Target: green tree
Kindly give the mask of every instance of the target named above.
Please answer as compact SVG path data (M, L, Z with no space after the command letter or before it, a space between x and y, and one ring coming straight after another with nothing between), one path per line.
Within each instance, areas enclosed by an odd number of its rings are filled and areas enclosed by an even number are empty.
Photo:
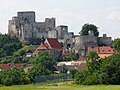
M76 73L78 72L78 70L73 68L70 69L70 74L72 74L72 78L74 78Z
M75 81L77 84L84 84L84 85L96 85L96 84L113 84L113 85L119 85L120 84L120 54L117 54L101 59L98 65L99 66L99 68L98 67L96 69L93 67L90 69L90 71L89 70L85 70L85 71L79 72L76 74L76 76L75 76ZM90 64L94 66L93 64ZM91 70L91 69L93 69L93 70ZM96 67L96 64L95 67ZM89 72L92 71L92 72ZM95 70L94 69L95 69Z
M63 48L64 47L64 43L62 42L60 42L60 44Z
M1 35L0 38L0 58L13 55L13 53L17 51L19 49L23 47L22 44L18 38L14 36L5 35Z
M114 40L112 44L112 47L119 52L120 52L120 38L118 38Z
M69 61L76 60L79 58L79 54L77 53L71 52L73 53L71 53L67 55L63 56L63 60L65 61Z
M88 52L88 53L86 57L86 59L88 71L93 72L97 69L99 68L99 58L98 60L99 57L97 53L92 51Z
M39 64L40 63L46 67L47 69L52 70L54 64L56 64L56 62L50 54L46 51L45 52L41 52L37 54L39 55L35 57L31 62L33 64Z
M31 68L29 72L30 76L32 82L35 82L35 77L39 76L40 75L47 75L51 73L51 71L46 68L43 64L39 63L37 64L36 64Z
M96 25L90 24L85 24L82 26L82 30L78 33L82 36L83 35L88 35L89 30L90 31L93 31L94 32L94 36L99 36L98 27L94 26Z
M16 55L22 56L26 55L26 51L22 49L19 49L18 51L13 54Z
M102 59L101 66L100 68L101 72L105 74L104 76L106 76L106 78L104 78L104 83L107 84L120 84L120 54L115 54L117 55L110 56L106 58Z
M15 68L10 68L10 69L0 72L0 76L3 76L0 78L1 84L8 86L11 85L27 84L30 83L30 79L28 75L26 75L28 74L23 71L25 70L19 70Z

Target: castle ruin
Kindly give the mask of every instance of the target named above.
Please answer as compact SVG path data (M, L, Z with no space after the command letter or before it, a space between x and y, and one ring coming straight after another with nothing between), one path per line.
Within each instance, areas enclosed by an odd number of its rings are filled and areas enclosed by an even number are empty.
M12 17L12 20L9 20L8 30L8 34L12 36L16 36L21 37L23 42L27 42L32 38L39 38L39 39L43 37L44 35L44 38L57 38L59 41L64 43L64 47L65 49L69 49L73 50L78 53L82 56L84 56L86 51L86 48L90 47L103 46L111 46L112 42L112 41L111 37L107 37L107 35L105 34L103 34L103 37L94 36L94 32L91 30L89 30L88 35L84 35L82 36L78 35L74 35L74 33L72 32L68 32L68 26L64 25L60 25L56 27L56 23L55 18L45 18L45 21L43 22L36 22L35 19L35 12L33 11L28 11L26 12L18 12L16 17Z
M28 41L29 41L30 38L41 38L43 35L46 39L48 36L48 31L50 31L54 29L55 27L55 18L45 18L45 21L43 22L36 22L35 19L35 12L33 11L29 11L25 12L19 12L17 13L17 17L12 17L12 20L9 20L8 30L8 34L12 36L17 36L21 37L23 42Z

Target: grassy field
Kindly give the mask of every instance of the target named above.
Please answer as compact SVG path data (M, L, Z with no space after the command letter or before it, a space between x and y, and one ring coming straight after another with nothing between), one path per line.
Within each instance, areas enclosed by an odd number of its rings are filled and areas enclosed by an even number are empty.
M91 86L87 86L73 85L74 84L68 85L61 84L57 85L58 84L44 85L37 84L35 85L25 85L11 86L0 86L0 90L120 90L120 85L99 85Z

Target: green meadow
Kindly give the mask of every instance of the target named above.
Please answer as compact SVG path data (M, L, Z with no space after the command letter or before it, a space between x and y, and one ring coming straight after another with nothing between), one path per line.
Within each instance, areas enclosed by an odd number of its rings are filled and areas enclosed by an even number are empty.
M34 84L30 85L23 85L9 86L0 86L0 90L120 90L120 85L101 85L87 86L76 85L72 84L68 85L64 84L54 84L48 85L50 84L46 85L37 84Z

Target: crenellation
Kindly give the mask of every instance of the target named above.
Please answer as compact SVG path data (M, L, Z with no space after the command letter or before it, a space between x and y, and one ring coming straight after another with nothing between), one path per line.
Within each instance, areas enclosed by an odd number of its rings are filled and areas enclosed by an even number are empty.
M81 35L83 36L78 35L74 35L74 33L72 32L68 32L68 26L64 25L60 25L56 27L56 19L54 18L45 18L45 21L43 22L36 22L35 19L35 12L33 11L29 11L31 12L18 12L18 15L14 17L12 17L12 20L9 20L8 30L8 34L13 36L13 35L17 36L22 37L22 41L25 42L30 42L28 41L32 38L43 38L41 37L48 38L56 38L60 41L58 42L63 42L64 46L65 49L69 49L75 51L75 52L79 52L81 56L85 55L86 49L86 48L90 47L103 46L111 46L112 42L112 38L107 36L106 34L103 34L103 37L94 36L94 32L91 30L89 30L88 35Z
M18 12L17 15L18 16L12 17L12 20L9 20L8 30L8 34L12 36L17 36L22 37L22 41L29 42L29 39L34 38L41 38L43 35L46 39L48 36L48 31L52 31L55 27L55 18L46 18L44 22L36 22L35 19L35 12L33 11L28 11L24 12Z

